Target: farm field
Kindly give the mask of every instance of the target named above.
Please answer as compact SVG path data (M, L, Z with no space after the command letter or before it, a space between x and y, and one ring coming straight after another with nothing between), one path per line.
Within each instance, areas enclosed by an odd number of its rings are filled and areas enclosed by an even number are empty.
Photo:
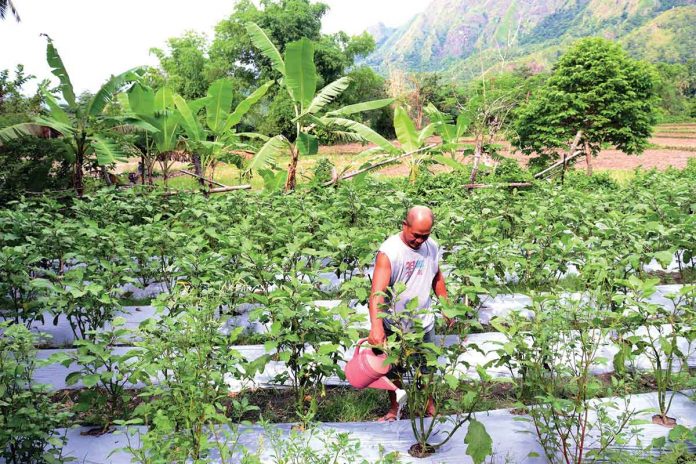
M687 57L644 60L631 42L603 38L601 23L627 32L653 16L688 20L687 9L668 2L640 2L634 9L651 14L592 17L597 1L558 10L530 2L511 2L495 30L495 43L508 36L506 48L483 49L490 39L476 34L480 71L462 81L442 72L415 72L370 64L369 57L391 39L324 31L321 21L330 5L309 0L232 1L232 13L216 24L214 37L190 30L149 51L159 64L97 71L103 65L118 67L113 54L101 49L94 71L109 77L97 88L81 88L92 66L74 66L85 53L60 54L48 31L37 31L51 76L38 78L19 64L0 73L0 464L128 463L137 464L392 464L403 462L578 464L686 464L696 462L696 122L696 62ZM438 29L454 49L471 40L469 25L496 14L497 3L469 9L464 0L434 0L432 6L462 5L461 26ZM0 0L0 21L20 19L14 1ZM545 62L521 62L513 47L524 44ZM158 27L179 9L167 3L157 14ZM588 37L558 33L580 23ZM553 42L553 57L537 46ZM545 10L531 30L533 12Z
M607 176L568 172L565 184L543 181L528 189L461 189L467 178L446 171L411 183L401 178L366 178L331 189L306 189L289 196L278 192L241 192L218 196L145 194L134 189L99 193L69 207L47 199L26 200L1 212L3 318L16 324L3 327L3 354L13 350L17 369L53 407L54 438L64 443L63 452L84 462L129 462L144 453L164 453L168 462L183 459L177 447L161 449L161 441L185 443L210 462L238 462L246 452L268 461L289 443L339 454L344 461L409 462L414 431L442 444L432 461L482 462L472 442L490 446L491 459L545 463L551 440L559 440L555 427L585 427L585 452L599 456L653 456L674 451L658 443L670 431L660 421L675 419L681 431L691 428L696 404L690 397L696 365L696 275L694 271L696 162L681 170L639 172L619 184ZM420 429L418 396L411 386L403 420L388 424L368 424L386 411L386 393L351 389L343 375L343 367L351 358L356 340L367 333L366 305L375 250L399 225L407 206L422 203L432 204L436 220L433 235L444 251L442 266L453 304L437 306L457 322L449 329L439 319L436 345L401 345L410 339L389 342L393 353L417 349L437 374L417 382L405 376L406 386L428 381L442 422ZM293 423L314 431L307 435L289 431ZM603 445L596 433L611 434L615 439Z

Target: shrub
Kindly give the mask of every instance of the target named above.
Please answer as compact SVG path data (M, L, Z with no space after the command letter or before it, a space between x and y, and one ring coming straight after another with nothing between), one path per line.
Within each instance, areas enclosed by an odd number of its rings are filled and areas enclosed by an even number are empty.
M62 448L65 443L65 438L58 435L57 428L66 426L70 414L59 411L58 405L50 400L45 386L32 383L33 375L38 365L35 348L36 336L22 325L1 322L0 329L3 333L0 337L0 456L9 464L24 464L28 463L49 464L67 461L62 455Z

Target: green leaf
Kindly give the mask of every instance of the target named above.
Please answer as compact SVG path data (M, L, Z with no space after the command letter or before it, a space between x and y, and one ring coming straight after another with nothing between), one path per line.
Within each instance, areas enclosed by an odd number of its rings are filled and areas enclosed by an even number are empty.
M88 105L87 112L90 116L96 116L100 114L108 103L112 101L114 97L123 86L139 80L144 68L138 67L112 77L104 84L90 100Z
M50 111L50 118L51 118L63 124L67 125L71 125L72 123L68 115L60 106L53 95L49 92L42 86L39 90L44 100L48 106Z
M68 73L56 48L54 47L52 39L47 34L43 34L47 40L47 47L46 54L48 63L51 68L51 72L60 80L60 88L64 99L70 107L75 107L76 103L74 91Z
M82 381L85 387L90 388L94 386L98 383L100 379L100 375L98 374L89 374L82 377Z
M300 131L297 141L297 148L300 154L305 155L315 155L318 151L318 139L314 136Z
M309 114L307 113L315 114L324 108L328 104L330 103L342 93L346 90L350 83L350 77L343 77L323 87L314 98L304 114Z
M389 98L387 99L374 100L346 106L326 113L326 116L336 117L341 116L345 116L357 113L378 109L388 106L394 102L394 98Z
M305 112L312 100L316 91L317 77L317 73L314 61L314 45L308 38L303 38L298 41L292 42L286 45L285 56L285 84L291 97L297 103L301 106L301 111Z
M173 98L174 103L181 118L180 117L181 124L190 140L194 142L199 142L205 139L204 131L197 119L196 116L183 98L179 95L174 95Z
M41 126L33 123L21 123L0 129L0 146L2 146L2 142L12 140L23 137L28 136L38 136L41 131Z
M73 385L79 380L81 376L81 372L77 371L79 372L72 372L66 376L65 381L66 385L69 386Z
M492 455L492 439L485 429L484 425L475 419L471 419L468 428L464 441L467 446L466 454L470 456L475 464L480 464L484 462L487 456Z
M450 167L456 171L466 171L466 165L455 160L449 157L441 155L433 155L432 158L439 163L444 165Z
M109 165L121 161L125 161L127 157L117 144L111 140L99 134L96 134L90 137L91 144L96 154L97 162L98 165L103 166Z
M250 95L237 105L233 113L226 120L223 131L229 131L240 122L243 116L249 111L251 107L259 101L267 92L274 83L274 81L268 81L258 88Z
M127 92L129 105L133 113L140 115L152 115L155 111L155 94L153 90L139 83L135 83Z
M417 150L420 146L418 134L415 125L406 111L406 110L399 106L395 108L394 117L394 126L398 141L399 141L404 152L409 152Z
M665 251L661 251L654 254L654 257L663 268L667 268L672 261L674 254L672 251L667 250Z
M248 22L245 26L248 33L254 46L258 48L271 62L274 69L283 75L285 75L285 64L279 52L275 46L270 40L264 31L256 24L252 22Z
M341 118L321 118L327 124L333 124L347 129L356 133L364 139L377 145L388 153L395 153L399 151L385 138L370 128L358 122L352 120Z
M210 130L216 133L222 131L230 110L234 96L233 82L229 79L223 78L217 80L210 85L207 92L209 99L206 105L206 114L207 124Z
M276 159L274 158L287 149L287 141L281 134L268 140L254 156L247 166L245 172L257 171L266 165L271 163Z

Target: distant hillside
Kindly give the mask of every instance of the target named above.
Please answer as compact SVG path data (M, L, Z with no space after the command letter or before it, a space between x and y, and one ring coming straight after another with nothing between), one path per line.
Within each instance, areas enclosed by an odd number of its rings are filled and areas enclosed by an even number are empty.
M523 62L535 66L545 66L556 59L567 44L580 37L594 35L620 40L634 56L655 60L679 62L693 57L696 46L696 0L433 0L423 13L417 15L401 28L390 30L382 25L371 29L378 46L376 51L366 59L367 63L383 71L393 67L415 71L444 71L453 78L468 78L498 63Z

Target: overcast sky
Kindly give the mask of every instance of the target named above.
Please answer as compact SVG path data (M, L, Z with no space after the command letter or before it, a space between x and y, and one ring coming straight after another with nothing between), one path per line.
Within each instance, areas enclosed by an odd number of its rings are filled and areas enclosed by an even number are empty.
M116 2L101 0L13 0L22 20L18 24L10 14L0 24L0 69L14 69L18 63L25 64L25 70L41 79L52 77L45 60L46 40L38 35L44 32L51 36L63 60L78 94L85 90L96 91L109 76L139 65L156 65L156 59L148 53L151 47L164 47L166 39L180 35L187 30L202 32L212 39L215 24L229 15L233 11L234 0L198 0L194 2L178 0L121 0ZM371 25L382 22L389 26L401 25L426 7L430 0L323 0L332 7L324 20L324 32L343 30L351 34L358 34Z

